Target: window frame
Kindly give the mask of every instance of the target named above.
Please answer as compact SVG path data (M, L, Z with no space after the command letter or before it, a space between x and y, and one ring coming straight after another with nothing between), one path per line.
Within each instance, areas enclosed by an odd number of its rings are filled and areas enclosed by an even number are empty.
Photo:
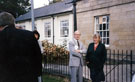
M52 32L51 26L51 22L45 22L44 25L44 34L45 38L51 38L52 35L51 30ZM47 28L46 25L50 26L49 28L48 30L48 26ZM49 30L50 28L50 34L49 36L49 32L48 34ZM46 34L47 31L47 36ZM47 29L47 30L46 31L46 29Z
M101 41L103 43L104 40L105 40L105 46L108 47L110 46L110 27L109 27L109 23L110 23L110 16L109 15L96 16L94 18L95 20L94 34L98 33L101 36ZM102 18L102 21L101 21L101 18ZM102 25L101 27L99 26ZM104 27L103 25L105 25ZM100 17L102 17L100 18ZM104 21L105 20L105 21ZM101 22L102 22L102 23ZM100 24L101 23L101 24ZM98 29L97 29L98 28Z
M60 37L69 37L69 20L67 19L66 20L62 20L60 21ZM63 23L67 23L67 26L63 26ZM64 28L66 33L64 33ZM63 32L61 33L61 32ZM67 33L67 34L66 34Z

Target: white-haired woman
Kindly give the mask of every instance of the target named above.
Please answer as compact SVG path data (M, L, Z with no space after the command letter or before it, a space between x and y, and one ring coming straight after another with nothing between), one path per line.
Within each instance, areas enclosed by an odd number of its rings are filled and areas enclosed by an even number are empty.
M93 43L91 43L89 44L87 52L86 57L87 66L90 68L90 72L91 76L90 76L92 80L92 82L100 82L105 80L105 76L103 70L104 65L106 58L106 50L105 45L100 42L100 35L98 34L94 34L93 39Z

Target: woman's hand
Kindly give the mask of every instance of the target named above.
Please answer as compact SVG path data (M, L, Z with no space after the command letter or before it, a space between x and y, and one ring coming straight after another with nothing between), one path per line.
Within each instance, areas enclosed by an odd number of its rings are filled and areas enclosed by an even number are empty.
M86 64L89 64L89 62L86 62Z

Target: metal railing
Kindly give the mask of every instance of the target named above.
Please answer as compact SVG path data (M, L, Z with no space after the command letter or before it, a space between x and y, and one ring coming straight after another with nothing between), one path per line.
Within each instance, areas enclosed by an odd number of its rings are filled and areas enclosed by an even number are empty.
M132 67L134 63L133 62L132 58L133 54L132 51L116 50L107 50L107 58L106 62L104 66L105 80L105 82L131 82L132 78L133 67ZM68 65L69 59L69 55L64 55L64 57L60 57L62 56L60 55L53 57L51 56L53 55L46 54L48 55L44 56L45 62L43 68L45 73L46 72L52 74L54 74L62 76L70 76L70 69ZM83 67L83 77L88 80L90 80L90 69L87 67L86 62ZM84 63L85 61L85 56L84 58Z
M114 51L108 50L108 55L107 60L106 62L104 71L106 76L106 82L131 82L132 78L132 70L133 72L132 67L133 63L132 58L132 51L125 51L121 50L123 51L117 50L118 51L112 50Z

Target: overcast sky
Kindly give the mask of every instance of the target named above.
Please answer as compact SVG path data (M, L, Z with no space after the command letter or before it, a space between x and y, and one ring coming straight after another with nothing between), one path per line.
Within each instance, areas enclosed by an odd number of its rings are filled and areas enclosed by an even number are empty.
M34 8L38 8L48 4L49 3L48 0L33 0L34 2Z

